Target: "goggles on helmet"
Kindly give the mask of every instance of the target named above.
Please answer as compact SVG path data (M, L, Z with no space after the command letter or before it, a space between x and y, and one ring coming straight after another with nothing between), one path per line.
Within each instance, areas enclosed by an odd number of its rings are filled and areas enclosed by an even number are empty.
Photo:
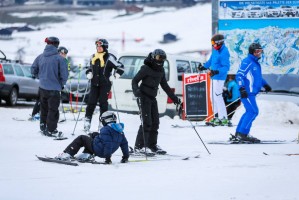
M154 59L158 61L163 62L166 60L166 56L164 55L155 55Z
M101 41L96 41L96 45L97 47L102 46L105 44Z
M216 45L214 44L218 45L222 44L224 41L224 39L220 40L214 41L212 39L211 43L212 45Z

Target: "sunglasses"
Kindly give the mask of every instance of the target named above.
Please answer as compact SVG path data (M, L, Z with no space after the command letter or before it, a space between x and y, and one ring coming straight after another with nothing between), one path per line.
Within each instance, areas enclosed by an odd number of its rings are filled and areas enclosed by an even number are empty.
M211 43L214 47L214 45L219 45L224 42L224 39L216 41L214 41L212 39Z
M153 58L155 58L155 60L162 62L164 62L166 60L166 56L164 55L157 55Z

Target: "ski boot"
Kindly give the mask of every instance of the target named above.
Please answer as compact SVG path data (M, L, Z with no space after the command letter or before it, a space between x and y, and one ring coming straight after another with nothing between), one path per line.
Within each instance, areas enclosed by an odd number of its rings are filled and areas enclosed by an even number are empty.
M79 154L77 157L76 155L76 160L80 162L94 162L95 160L94 156L88 153L83 153Z
M147 148L144 147L140 148L136 147L134 149L134 153L132 153L138 156L143 155L150 156L154 156L155 154L155 153L151 151L151 149L147 147Z
M89 132L90 131L91 123L91 119L87 117L85 117L84 122L84 130L85 132Z
M235 135L231 135L232 137L231 136L230 141L232 141L234 143L250 143L248 144L254 143L258 143L262 142L258 139L254 137L249 135L250 134L245 135L247 134L241 134L243 133L236 132L236 134Z
M67 161L71 161L72 156L70 154L66 153L60 153L59 155L55 157L55 159L60 160Z
M220 120L217 118L213 118L211 121L207 122L206 123L207 126L211 126L215 127L216 126L221 125L221 120Z
M44 135L51 137L54 137L59 138L63 137L63 133L62 132L57 130L56 128L54 131L50 131L46 130L44 131Z
M167 152L160 147L161 146L156 145L154 146L149 148L153 153L161 155L165 155Z

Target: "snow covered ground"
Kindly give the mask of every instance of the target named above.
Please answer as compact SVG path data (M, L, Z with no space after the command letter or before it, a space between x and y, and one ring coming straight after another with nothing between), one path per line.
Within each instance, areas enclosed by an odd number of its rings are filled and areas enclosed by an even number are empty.
M260 114L254 123L252 130L253 135L263 140L287 140L287 144L228 145L213 145L207 143L214 141L225 141L229 138L229 134L235 132L235 127L195 127L211 153L209 155L193 129L189 128L172 128L172 124L188 125L190 123L176 118L162 117L159 132L159 145L171 154L185 156L191 156L200 154L200 158L194 158L184 161L177 157L171 157L171 160L166 160L142 162L133 162L126 164L120 164L121 152L117 151L112 157L113 165L107 166L103 165L81 164L77 167L41 162L34 155L42 155L55 156L63 151L66 146L78 135L83 134L83 122L79 121L74 136L71 135L75 125L72 114L66 113L66 122L59 124L59 130L62 130L69 139L61 141L55 141L39 134L39 122L21 121L13 121L12 117L27 118L31 112L31 109L4 108L0 107L1 118L0 161L0 199L11 200L42 200L70 199L74 200L91 199L189 199L199 200L197 199L213 200L218 199L261 200L265 199L274 200L292 200L299 199L298 183L299 177L298 170L299 156L288 156L284 154L299 153L299 144L293 141L297 139L299 131L299 107L293 103L262 100L258 101L260 108ZM139 116L119 112L121 121L125 122L125 133L131 146L134 144L139 124ZM239 108L233 119L233 124L237 124L240 117L243 112L243 108ZM96 131L98 114L95 114L91 129ZM64 115L60 114L61 119L64 119ZM138 158L129 158L133 161ZM269 154L264 156L263 152Z

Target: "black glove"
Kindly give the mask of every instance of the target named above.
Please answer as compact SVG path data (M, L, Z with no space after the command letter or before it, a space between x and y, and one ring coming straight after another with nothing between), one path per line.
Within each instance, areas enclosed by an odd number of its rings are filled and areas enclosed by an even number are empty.
M267 84L263 86L265 88L265 92L269 92L273 89Z
M128 163L129 161L128 162L128 157L127 156L123 156L120 162L123 163Z
M203 71L207 69L200 63L199 62L198 69L199 71Z
M31 77L32 79L36 79L36 76L32 74Z
M243 87L239 89L241 98L247 98L248 96L248 94L244 87Z
M141 93L140 89L136 89L136 90L132 92L134 93L135 97L141 97Z
M180 105L182 103L180 98L176 97L178 99L174 101L175 106L176 105Z
M210 76L213 77L215 75L219 74L219 71L217 70L210 70Z
M111 158L109 157L110 158L105 158L105 164L112 164Z

